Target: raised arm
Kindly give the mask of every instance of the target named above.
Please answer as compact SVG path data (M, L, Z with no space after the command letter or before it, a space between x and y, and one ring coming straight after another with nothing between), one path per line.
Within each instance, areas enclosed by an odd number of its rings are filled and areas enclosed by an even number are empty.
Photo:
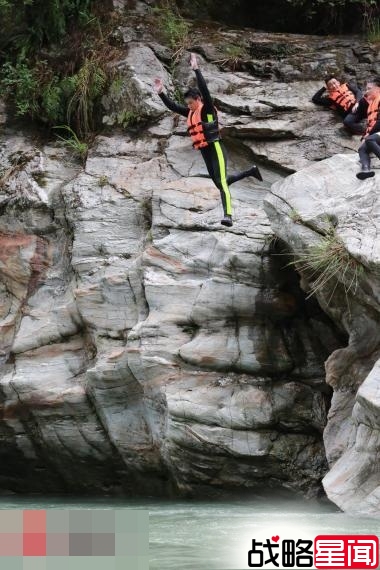
M348 83L347 84L348 88L353 92L356 98L357 102L358 102L363 98L363 94L360 88L354 83L350 82Z
M198 87L201 93L205 110L207 114L208 113L213 114L215 111L211 95L208 88L205 80L199 68L197 59L196 55L192 53L191 55L190 62L192 68L195 72L197 80Z
M181 115L187 118L189 110L186 106L179 104L173 100L168 97L164 91L163 82L159 79L155 79L154 84L154 89L161 99L167 108L173 112Z
M312 98L312 102L317 105L328 107L330 107L331 103L332 103L329 98L326 94L326 89L327 88L323 87L321 89L316 92Z

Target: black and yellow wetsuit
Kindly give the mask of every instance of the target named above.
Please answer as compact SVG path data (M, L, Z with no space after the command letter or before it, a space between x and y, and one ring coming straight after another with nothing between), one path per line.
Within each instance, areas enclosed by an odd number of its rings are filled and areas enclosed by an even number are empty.
M232 212L232 205L229 185L242 179L252 175L261 179L258 169L254 167L246 171L227 176L227 156L225 148L219 137L218 139L199 149L206 165L209 175L220 192L225 216L231 216ZM216 111L211 96L204 78L200 70L195 70L199 90L202 97L202 103L201 120L205 123L212 123L218 120ZM166 106L170 110L187 118L191 112L189 108L172 100L164 93L158 94Z

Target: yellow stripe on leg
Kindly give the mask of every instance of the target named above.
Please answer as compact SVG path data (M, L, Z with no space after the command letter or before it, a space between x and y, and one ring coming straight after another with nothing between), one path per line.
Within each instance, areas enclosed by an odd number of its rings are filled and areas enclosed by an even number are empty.
M226 168L225 161L222 149L220 144L218 141L213 143L215 147L217 154L219 166L221 177L221 183L223 191L225 195L226 205L226 215L232 215L232 211L231 196L229 188L226 177Z

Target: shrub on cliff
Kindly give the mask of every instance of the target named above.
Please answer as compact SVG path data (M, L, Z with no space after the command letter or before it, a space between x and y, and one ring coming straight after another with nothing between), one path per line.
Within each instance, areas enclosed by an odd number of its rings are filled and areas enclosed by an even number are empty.
M3 33L0 42L0 87L2 94L14 107L17 116L27 116L50 126L60 123L67 123L82 135L88 134L94 127L97 104L105 88L107 81L106 64L111 55L110 47L105 40L100 27L101 15L97 10L100 4L104 11L106 2L100 2L93 0L0 0L0 20L4 22Z

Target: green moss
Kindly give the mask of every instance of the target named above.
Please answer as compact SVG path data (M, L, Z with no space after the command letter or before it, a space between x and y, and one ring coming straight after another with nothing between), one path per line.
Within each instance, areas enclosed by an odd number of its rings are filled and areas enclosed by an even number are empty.
M41 188L45 188L47 185L47 181L46 176L42 173L38 174L33 174L32 177Z
M108 177L103 175L98 180L98 186L102 188L109 184L109 182Z
M124 82L123 78L120 76L115 78L114 78L110 85L109 91L110 93L111 98L115 100L119 98L121 98L120 97L122 93Z
M291 220L295 223L299 223L302 219L300 215L297 210L293 209L291 209L290 213L289 211L289 216Z
M132 110L125 110L120 113L119 113L117 117L117 121L118 125L119 125L126 129L137 125L143 121L143 117L134 111Z

